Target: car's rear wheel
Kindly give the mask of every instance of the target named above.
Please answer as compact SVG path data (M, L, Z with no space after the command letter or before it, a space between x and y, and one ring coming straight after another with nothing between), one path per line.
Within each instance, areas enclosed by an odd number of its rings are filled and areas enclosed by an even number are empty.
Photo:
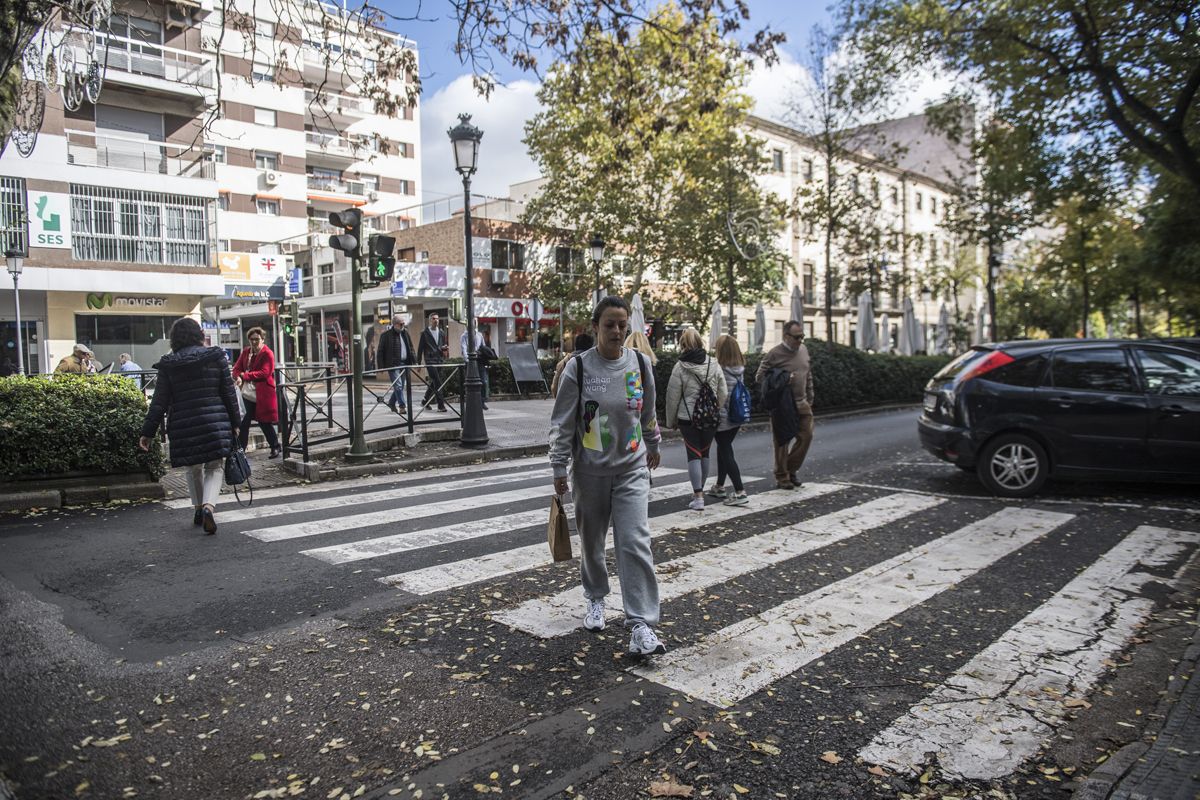
M985 446L977 463L977 475L986 488L997 495L1007 497L1027 497L1035 494L1041 489L1048 477L1049 462L1043 447L1030 437L1020 434L1003 434L993 439Z

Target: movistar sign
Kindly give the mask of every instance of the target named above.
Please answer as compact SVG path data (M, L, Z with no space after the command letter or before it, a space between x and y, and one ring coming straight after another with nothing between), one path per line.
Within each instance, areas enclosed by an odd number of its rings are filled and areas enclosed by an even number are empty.
M111 293L98 294L89 292L86 299L87 307L97 310L110 307L125 308L162 308L167 306L169 300L164 297L141 297L115 296Z

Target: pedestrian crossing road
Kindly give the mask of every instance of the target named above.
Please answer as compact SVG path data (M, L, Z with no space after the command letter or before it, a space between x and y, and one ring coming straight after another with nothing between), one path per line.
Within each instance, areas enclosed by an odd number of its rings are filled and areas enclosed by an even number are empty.
M1171 525L1144 524L1135 512L1094 503L1041 503L941 496L869 483L812 482L793 492L774 490L763 476L747 476L750 504L733 508L714 501L702 512L690 511L686 470L664 468L655 473L650 510L668 654L619 668L666 689L726 710L789 686L806 669L859 646L875 631L935 612L970 617L979 613L975 599L993 592L1020 593L1023 613L971 641L950 644L959 663L921 697L870 731L856 753L864 763L915 776L934 758L945 776L989 780L1011 773L1036 754L1068 711L1089 695L1156 605L1155 597L1175 586L1200 549L1200 515L1180 511ZM369 574L382 591L399 591L431 604L480 587L505 586L486 618L531 641L590 640L581 623L583 597L574 578L578 561L553 566L544 538L551 474L542 458L335 484L259 491L253 508L220 508L221 534L312 565L328 574ZM620 622L620 594L616 580L606 606L610 623ZM707 613L693 613L702 598Z

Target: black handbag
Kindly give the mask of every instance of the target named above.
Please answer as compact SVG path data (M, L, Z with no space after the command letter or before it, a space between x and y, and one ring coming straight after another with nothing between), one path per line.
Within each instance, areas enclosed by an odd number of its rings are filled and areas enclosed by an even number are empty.
M239 504L249 506L253 500L252 488L248 482L251 475L251 467L243 449L235 444L227 456L224 465L225 483L234 487L235 498ZM245 483L249 493L249 500L243 504L240 499L238 487Z

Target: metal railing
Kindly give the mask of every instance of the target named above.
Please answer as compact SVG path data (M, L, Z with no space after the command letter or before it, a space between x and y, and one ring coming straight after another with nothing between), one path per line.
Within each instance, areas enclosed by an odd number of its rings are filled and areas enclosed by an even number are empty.
M360 196L364 195L366 191L364 183L360 181L340 181L332 178L321 176L310 175L306 176L308 189Z
M362 116L366 116L375 114L374 101L365 98L329 92L320 93L318 104L331 112L336 111L343 114L352 114ZM305 97L306 105L312 104L318 97L318 93L312 90L305 90Z
M109 70L135 75L159 78L191 87L215 89L215 57L210 54L193 52L110 34L100 33L97 37L97 48L107 48L106 65Z
M370 150L370 141L365 138L357 138L353 140L343 136L312 131L306 131L306 143L329 153L357 157L358 153Z
M210 180L215 179L214 151L210 148L186 146L110 134L68 129L64 131L67 141L67 162L74 165L118 169L131 171Z
M355 438L353 414L349 413L352 406L352 374L336 372L333 364L313 364L276 368L281 436L284 458L298 452L306 463L312 447L340 442L350 442ZM427 416L429 409L418 401L414 404L414 389L428 386L428 374L425 367L405 366L397 368L406 373L404 402L409 412L399 418L386 403L393 389L391 382L385 382L381 391L379 384L363 381L363 436L402 430L412 434L417 426L437 424L450 418ZM437 365L440 379L438 388L444 399L447 389L464 368L464 363ZM462 397L459 393L457 408L447 401L446 406L462 426ZM344 423L335 412L335 399L343 395L346 412ZM381 376L387 381L389 369L364 371L364 380ZM380 424L372 427L370 421L374 417ZM287 379L289 371L297 377L293 380Z

